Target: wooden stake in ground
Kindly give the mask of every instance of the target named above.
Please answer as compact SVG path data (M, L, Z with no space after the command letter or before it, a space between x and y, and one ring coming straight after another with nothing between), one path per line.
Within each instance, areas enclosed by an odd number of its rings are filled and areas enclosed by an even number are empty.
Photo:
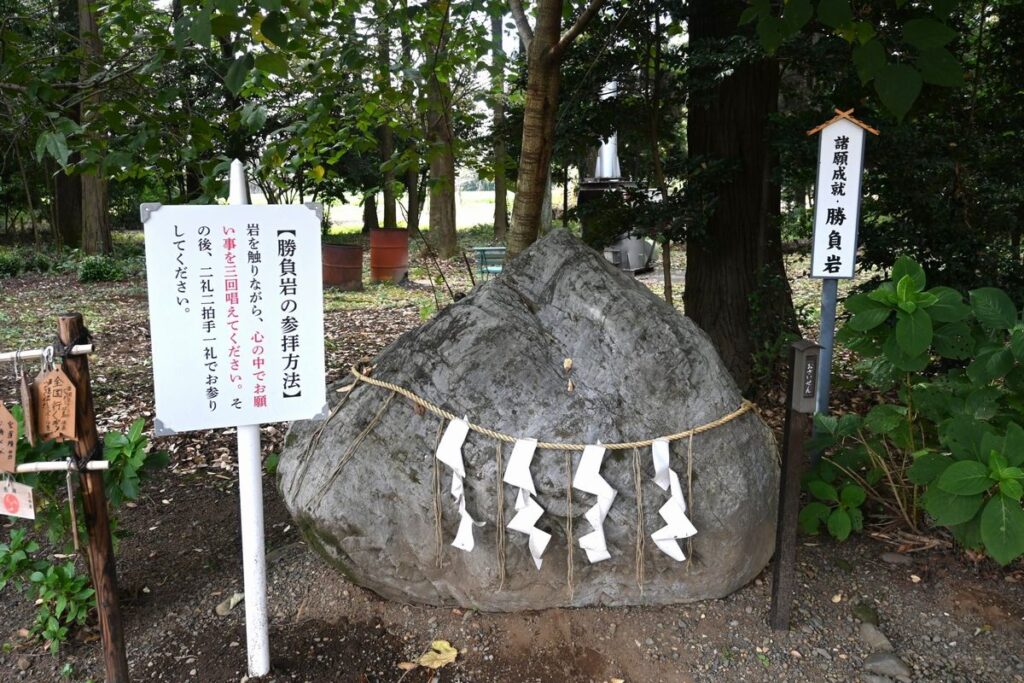
M98 615L107 683L128 683L129 675L125 649L123 628L117 596L116 569L102 471L88 471L82 468L81 483L85 521L89 539L87 551L93 585L96 592ZM69 355L64 360L64 369L76 389L75 413L77 430L76 453L80 462L87 462L101 452L95 420L87 355ZM60 315L58 323L60 341L67 348L84 342L85 328L82 316L79 312Z
M792 343L790 355L790 381L787 398L783 456L781 472L771 602L770 623L773 630L788 630L796 582L795 562L800 495L800 482L804 461L804 444L810 434L818 387L819 362L821 347L807 340Z

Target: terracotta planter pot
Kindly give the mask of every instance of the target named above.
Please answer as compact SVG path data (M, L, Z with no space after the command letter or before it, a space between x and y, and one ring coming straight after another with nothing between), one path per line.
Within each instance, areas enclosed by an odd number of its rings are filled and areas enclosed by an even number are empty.
M363 289L362 276L363 246L359 245L350 245L322 244L323 284L328 287L333 287L348 291L358 291Z
M370 266L372 282L390 282L399 283L408 278L408 255L409 235L407 229L370 229Z

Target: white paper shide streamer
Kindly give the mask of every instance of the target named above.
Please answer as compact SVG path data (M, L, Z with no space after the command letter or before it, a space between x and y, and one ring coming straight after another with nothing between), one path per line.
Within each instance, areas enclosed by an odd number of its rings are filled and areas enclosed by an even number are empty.
M462 453L462 448L469 430L469 423L464 419L456 419L451 421L446 429L438 446L436 454L437 459L452 469L451 493L459 508L460 522L457 533L452 545L465 551L472 551L475 544L473 533L473 525L483 525L474 521L467 511L464 486L465 470Z
M677 561L686 560L678 540L695 535L697 531L686 515L686 506L678 476L669 466L670 454L668 440L658 439L652 443L652 454L654 470L654 481L663 490L670 491L670 497L658 511L667 524L650 535L653 541L665 553Z
M538 570L542 565L542 556L551 538L550 534L539 529L535 525L544 512L543 508L535 501L536 491L530 468L537 444L537 439L519 439L515 443L504 474L503 481L519 488L515 504L516 514L507 525L509 529L527 534L529 550Z
M617 493L601 475L600 471L606 449L599 445L588 445L584 449L580 462L572 481L572 488L597 496L597 502L584 515L586 520L591 524L593 531L579 538L579 545L585 551L590 562L595 563L611 558L607 548L603 524Z

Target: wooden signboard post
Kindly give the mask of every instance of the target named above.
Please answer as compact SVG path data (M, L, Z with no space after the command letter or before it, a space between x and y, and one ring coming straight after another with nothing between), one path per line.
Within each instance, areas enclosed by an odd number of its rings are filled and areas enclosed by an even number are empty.
M250 205L244 165L236 159L231 165L231 190L228 206L142 204L140 211L144 223L156 409L155 432L157 436L186 431L237 427L241 521L249 677L263 676L269 672L260 424L327 417L324 353L320 205Z
M853 110L837 110L834 118L807 132L808 135L820 134L819 162L817 175L814 225L812 245L811 277L822 279L822 295L820 333L821 352L817 399L817 413L828 412L839 279L848 279L854 276L861 197L861 183L864 161L865 131L878 136L878 131L853 117Z
M771 600L770 623L774 630L788 630L792 605L796 584L796 550L800 495L800 481L803 473L805 441L810 434L812 416L815 411L820 367L820 346L806 340L801 340L790 345L790 382L788 387L779 498Z

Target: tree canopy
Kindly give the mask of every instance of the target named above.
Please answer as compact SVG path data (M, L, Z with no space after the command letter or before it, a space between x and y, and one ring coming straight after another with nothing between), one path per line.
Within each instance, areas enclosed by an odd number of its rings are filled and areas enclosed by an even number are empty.
M701 299L723 298L747 336L730 365L746 381L757 353L772 353L793 323L791 310L774 310L781 322L761 329L754 323L780 290L781 243L808 237L816 150L804 133L837 108L852 108L883 131L868 147L861 235L863 265L883 266L895 252L911 254L943 283L1013 285L1021 281L1022 177L1015 146L1021 135L1024 4L1021 0L916 2L639 0L607 1L503 0L175 0L169 5L143 0L115 0L101 5L69 0L0 0L0 195L4 203L4 239L48 238L95 252L109 247L102 231L133 223L139 202L209 202L225 195L229 160L241 157L270 202L308 199L365 201L375 222L377 196L382 196L384 223L417 226L427 192L439 207L453 191L458 170L520 184L507 239L516 252L534 239L549 204L550 180L593 175L593 154L601 139L617 131L622 168L638 190L605 211L665 244L685 242L696 271L687 292L688 312L710 331L715 324L701 314ZM439 251L454 253L454 216L441 213L426 218ZM745 285L701 273L741 266ZM616 97L599 96L609 81L619 83ZM89 201L106 207L87 220Z

